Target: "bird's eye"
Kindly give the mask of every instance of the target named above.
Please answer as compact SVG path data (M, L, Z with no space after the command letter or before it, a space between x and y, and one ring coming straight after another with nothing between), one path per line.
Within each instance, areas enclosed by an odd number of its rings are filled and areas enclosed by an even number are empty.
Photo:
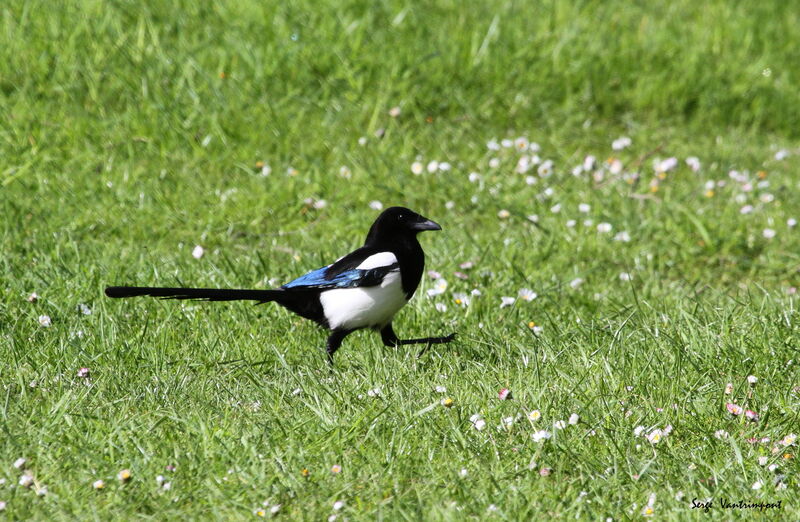
M405 217L401 214L400 215L399 214L397 218L398 220L399 221L400 221Z

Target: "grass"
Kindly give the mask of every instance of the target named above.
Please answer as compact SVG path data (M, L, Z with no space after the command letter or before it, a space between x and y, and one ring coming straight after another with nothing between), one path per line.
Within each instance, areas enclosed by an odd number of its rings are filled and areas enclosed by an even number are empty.
M252 518L265 501L283 518L325 520L342 499L341 519L639 518L652 496L655 518L745 517L754 510L721 508L721 500L783 503L769 515L798 519L796 447L777 442L798 429L797 300L799 235L786 221L800 217L798 190L798 13L789 3L651 2L645 7L617 1L456 3L285 2L65 2L59 10L44 2L12 0L0 7L0 253L0 383L0 497L7 519ZM459 333L457 343L433 348L420 360L412 350L384 348L372 332L349 336L331 373L324 362L322 332L276 307L105 299L101 289L112 283L268 288L329 262L359 244L376 213L372 201L408 206L442 223L444 231L421 235L429 269L441 272L450 285L441 296L427 297L429 277L394 324L401 337ZM549 177L513 172L521 152L487 149L488 140L520 137L536 141L555 168ZM598 157L603 178L569 173L589 153ZM450 171L413 175L410 165L417 161L449 161ZM500 309L501 296L515 296L522 287L535 289L539 298ZM36 480L30 489L17 485L22 472L11 465L22 456ZM652 161L675 156L681 163L661 179ZM725 411L730 402L759 412L757 423ZM631 148L612 152L610 142L623 134L634 139ZM475 289L483 293L461 308L453 295ZM670 425L673 430L655 445L643 436ZM608 156L622 160L624 177L609 172ZM693 508L692 499L715 501L708 513ZM682 160L697 155L703 166L695 173ZM575 412L579 424L552 429ZM537 430L553 432L549 441L532 441ZM114 478L124 468L133 474L126 485ZM305 198L325 199L327 206L314 210ZM487 422L480 431L469 418L476 413ZM500 388L512 389L512 400L498 400ZM190 255L198 243L206 249L202 259ZM613 240L625 230L631 241Z

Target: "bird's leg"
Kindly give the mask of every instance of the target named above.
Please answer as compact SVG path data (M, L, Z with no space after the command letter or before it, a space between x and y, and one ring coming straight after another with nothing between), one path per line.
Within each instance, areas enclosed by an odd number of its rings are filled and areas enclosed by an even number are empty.
M342 343L344 339L352 330L334 330L328 337L326 345L326 349L328 357L328 361L331 366L333 365L333 357L334 353L338 350Z
M446 336L438 337L430 337L414 339L406 339L402 340L398 338L393 330L391 322L380 331L383 343L387 346L393 346L413 344L426 344L425 348L417 355L421 357L431 344L438 344L449 343L455 338L456 334L452 333Z

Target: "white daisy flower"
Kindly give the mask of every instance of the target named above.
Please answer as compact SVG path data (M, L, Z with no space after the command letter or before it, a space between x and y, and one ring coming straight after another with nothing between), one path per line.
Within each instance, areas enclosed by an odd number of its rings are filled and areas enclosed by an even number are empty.
M579 212L583 213L587 213L591 211L591 207L590 205L585 203L578 204L578 208Z
M537 293L527 288L523 288L518 291L519 298L525 301L530 302L538 297Z
M47 315L39 315L38 320L39 324L43 327L49 327L52 325L52 321L50 317Z
M433 282L433 287L427 290L427 296L434 296L443 294L448 288L448 284L446 280L440 277Z
M551 438L551 433L545 430L538 430L531 435L532 440L535 442L541 442L543 441Z
M497 158L491 158L488 163L488 166L491 168L496 168L500 166L500 160Z
M500 149L500 145L495 139L491 139L493 140L488 141L486 145L488 150L496 151Z
M373 200L369 202L369 207L374 210L378 211L383 209L383 205L380 201L376 200Z
M654 169L656 172L665 173L670 171L677 167L678 161L676 157L672 157L661 160L657 160L654 164Z
M439 162L435 160L433 160L428 163L426 168L429 173L433 173L436 172L439 168Z
M612 149L617 151L622 150L630 146L632 143L632 139L626 136L622 136L612 142Z
M692 156L687 158L686 158L685 162L690 169L695 172L699 171L701 167L701 163L697 157Z
M480 181L481 179L481 175L475 172L471 172L468 177L468 179L471 183L475 183Z
M584 170L588 172L594 169L596 164L596 160L595 156L591 155L589 155L584 158L583 165L582 164L583 170Z
M574 414L571 414L568 420L568 423L571 425L576 425L579 421L579 417L576 413L572 413Z
M572 289L576 289L581 286L584 282L585 281L581 278L574 278L569 284Z
M204 249L201 245L196 245L192 251L192 255L195 259L199 259L203 257L204 253Z
M611 232L612 228L613 228L611 224L606 222L602 222L597 225L597 231L600 233L606 233Z
M411 172L416 175L421 175L423 172L425 167L424 166L421 162L417 161L411 164Z
M502 295L501 300L500 308L502 308L510 306L514 304L516 300L516 298L512 297L503 296Z
M768 239L772 239L776 236L776 232L775 230L770 228L765 228L762 233L764 238Z
M553 170L553 163L551 160L547 160L542 163L538 167L537 171L540 177L546 177L552 174Z

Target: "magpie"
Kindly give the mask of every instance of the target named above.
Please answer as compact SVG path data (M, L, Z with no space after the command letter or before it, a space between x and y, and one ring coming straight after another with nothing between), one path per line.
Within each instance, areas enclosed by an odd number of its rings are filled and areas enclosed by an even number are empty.
M259 304L274 302L303 317L313 321L329 331L326 348L329 363L333 365L333 357L347 335L357 330L368 328L379 331L385 346L420 344L431 345L451 342L455 337L455 333L446 336L399 340L393 329L392 322L394 316L413 296L420 282L424 268L424 253L416 237L419 232L441 230L441 225L404 207L391 207L382 212L371 226L363 246L344 256L331 264L308 273L275 289L262 290L112 286L105 289L106 296L113 298L149 296L165 299L184 299L214 301L253 300Z

